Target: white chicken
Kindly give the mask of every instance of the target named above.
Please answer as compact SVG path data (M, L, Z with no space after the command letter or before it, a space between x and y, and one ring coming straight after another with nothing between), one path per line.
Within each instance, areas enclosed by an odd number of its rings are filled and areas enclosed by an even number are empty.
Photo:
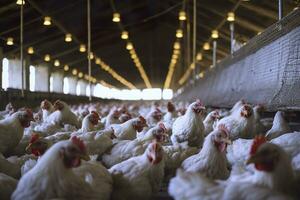
M206 117L203 122L205 130L205 136L206 136L211 132L212 132L214 128L214 124L220 119L220 116L218 110L213 110L215 111L210 112Z
M172 102L168 102L167 105L167 112L164 116L163 118L164 122L169 123L172 127L173 122L177 117L177 112L175 107L173 103Z
M266 133L266 137L270 140L280 136L281 135L285 134L290 132L290 128L284 117L285 113L282 111L278 111L275 115L273 122L272 128Z
M182 166L185 171L198 172L204 175L209 178L214 179L227 179L229 175L229 171L227 167L226 150L228 144L231 144L231 141L229 139L229 135L228 131L225 126L221 126L212 132L206 137L202 148L199 153L190 157L183 161Z
M83 133L77 136L79 138L83 141L86 146L87 150L87 153L90 155L101 155L105 152L112 147L113 143L112 140L114 137L114 131L111 129L105 129L105 130L89 132Z
M111 128L113 128L115 136L119 139L122 140L132 140L136 138L137 131L138 132L140 132L144 129L143 128L147 126L146 121L142 116L139 116L139 117L132 119L131 119L127 121L122 124L115 124L111 125Z
M0 174L0 196L2 200L8 200L12 199L10 198L12 194L17 186L18 181L15 179L5 174L1 173Z
M89 183L95 193L97 193L98 199L105 200L109 200L111 196L113 181L111 176L107 169L100 164L100 163L94 161L90 161L88 162L83 162L80 166L73 169L73 172L83 180L84 180L88 183Z
M0 121L0 153L6 155L10 154L19 143L23 136L24 131L24 127L25 128L30 126L30 121L33 121L33 115L31 110L27 109L25 109L27 110L19 111L4 119Z
M162 120L163 114L161 110L157 107L153 107L150 111L146 116L146 119L147 123L150 127L154 126Z
M72 168L77 167L81 164L81 159L89 159L84 145L82 141L75 137L74 136L71 140L61 141L53 145L40 159L34 167L21 178L15 191L12 196L12 200L31 199L33 200L59 198L72 199L102 199L91 185L81 178L75 175Z
M15 110L12 104L13 103L8 103L6 106L4 111L0 111L0 120L5 118L14 112L15 112Z
M80 128L81 124L80 124L76 115L71 111L69 107L65 102L58 100L53 104L56 111L55 111L49 115L45 121L46 122L52 124L57 124L59 125L68 124L76 126L78 128Z
M259 104L260 105L256 105L253 109L254 123L253 131L254 135L257 135L265 133L266 129L261 121L261 115L265 109L264 106Z
M240 99L242 100L237 101L229 112L229 114L231 114L239 110L242 106L246 104L246 101L244 99Z
M219 120L216 126L217 127L220 125L225 125L225 126L229 131L230 139L234 140L240 138L253 138L254 136L253 129L252 131L254 121L253 112L253 110L251 106L247 104L245 104L235 111L230 115Z
M166 176L174 176L176 172L176 169L179 168L184 160L193 155L198 153L199 151L199 149L195 147L189 147L187 142L181 143L180 143L173 145L162 146L165 154L164 156L165 160L165 172Z
M186 112L183 116L178 117L174 122L172 128L172 133L171 140L173 144L185 142L187 141L189 146L194 147L201 147L204 139L204 126L202 120L202 115L205 108L201 102L197 101L191 104L190 104Z
M150 199L154 193L158 192L164 176L164 169L163 150L160 144L156 142L150 143L144 154L134 157L115 165L108 170L111 172L113 178L114 184L112 195L112 199L115 200L145 199Z
M18 179L21 175L21 171L20 166L17 165L13 163L8 160L2 155L0 153L0 173L3 173L11 177L16 178Z
M104 119L105 121L104 120L105 124L105 128L107 128L111 126L113 124L119 124L120 122L119 120L120 114L117 109L112 109L109 113Z
M42 117L43 121L46 121L49 115L54 112L54 108L52 104L52 103L45 99L46 100L42 101L40 106L42 110Z
M250 157L246 164L254 163L256 169L253 175L243 176L223 182L214 182L196 173L178 171L177 176L170 181L169 192L176 200L195 199L259 199L293 199L292 197L297 186L294 181L295 181L290 160L287 154L277 145L269 143L265 143L265 139L262 137L258 137L254 141L250 151Z
M102 156L102 161L107 168L111 167L116 164L135 156L137 156L143 154L148 145L153 141L151 140L155 140L158 142L164 142L167 136L166 134L166 130L163 124L161 123L156 126L148 130L144 137L140 138L136 138L135 140L123 140L119 141L115 144L111 150Z

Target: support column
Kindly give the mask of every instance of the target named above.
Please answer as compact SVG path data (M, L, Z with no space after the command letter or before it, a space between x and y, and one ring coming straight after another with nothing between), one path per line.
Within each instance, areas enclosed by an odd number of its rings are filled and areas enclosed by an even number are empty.
M3 65L2 67L3 63L3 57L4 59L2 48L0 48L0 91L2 88L2 73Z
M25 82L24 87L25 85L24 89L26 90L29 90L30 86L29 88L30 81L30 77L29 72L30 74L29 70L30 66L30 59L27 55L25 58L24 69L25 70L24 77L25 75L24 80Z

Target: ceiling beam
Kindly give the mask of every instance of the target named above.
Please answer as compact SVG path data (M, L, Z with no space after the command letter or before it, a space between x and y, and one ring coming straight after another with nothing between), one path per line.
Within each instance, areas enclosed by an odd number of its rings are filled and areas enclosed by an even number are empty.
M275 12L269 9L261 7L262 6L257 6L252 3L244 2L242 2L241 5L241 7L243 7L247 9L260 15L262 15L270 18L274 20L277 20L278 18L278 16L277 12ZM234 0L229 0L232 2L234 2Z
M60 34L62 33L56 32L52 33L54 34L48 35L45 37L40 38L32 42L28 43L24 43L24 49L29 47L32 46L38 45L40 43L44 42L46 43L50 41L54 41L52 39L57 37L62 35ZM14 54L20 51L20 46L16 46L16 48L12 50L7 52L6 54L11 55L9 54Z
M14 2L4 6L0 7L0 14L2 14L2 13L7 11L17 6L15 0Z
M261 31L265 30L265 28L254 23L247 20L243 19L240 17L236 16L235 19L236 23L237 23L247 29L256 32L254 33L263 32Z
M54 11L49 14L54 15L63 11L76 4L81 1L77 1L71 4L67 4L69 5L60 8L60 9ZM6 31L1 32L0 35L1 36L9 33L20 29L20 25L18 20L17 23L18 21L18 25L15 26L5 30ZM41 21L43 17L43 13L41 16L34 18L28 21L24 22L23 26L25 27L29 25L38 21ZM39 25L42 26L42 23ZM15 2L14 5L16 5Z
M235 22L241 26L247 29L255 32L255 33L263 31L265 28L254 23L250 22L250 21L236 15L235 18L236 18ZM222 13L224 12L219 11L212 7L206 7L208 6L204 7L203 8L210 12L223 18L227 18L227 13Z

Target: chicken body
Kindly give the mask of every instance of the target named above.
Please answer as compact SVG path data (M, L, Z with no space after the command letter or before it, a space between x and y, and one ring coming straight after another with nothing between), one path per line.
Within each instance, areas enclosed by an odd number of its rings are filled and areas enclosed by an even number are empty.
M72 167L80 165L80 157L86 155L82 148L73 142L69 141L62 141L53 145L41 158L34 167L21 178L15 191L12 196L12 200L29 200L50 199L55 198L78 199L101 199L89 184L74 174Z
M293 199L294 190L297 186L294 178L290 160L286 153L279 146L269 143L265 143L265 144L258 146L258 150L251 155L247 163L255 163L256 170L252 175L244 177L239 177L225 181L214 182L199 174L191 172L183 172L179 170L176 177L171 180L169 187L169 192L176 200L191 199L260 199ZM247 188L247 191L243 190ZM190 187L189 190L186 188Z
M239 111L235 111L230 115L219 120L216 126L217 127L221 125L225 125L225 127L229 130L230 138L230 139L234 140L240 138L253 138L254 136L253 130L252 130L254 122L253 112L252 108L248 105L244 105L237 110Z
M290 128L288 124L284 118L284 113L282 111L278 111L275 115L273 122L272 128L266 133L266 137L270 140L280 136L281 135L285 134L290 132Z
M230 144L229 138L226 132L224 132L221 130L215 130L208 135L205 139L203 146L199 153L192 156L183 161L182 166L185 171L198 172L204 175L209 178L214 179L227 179L229 175L229 171L227 167L226 150L228 144Z
M73 125L77 127L78 128L80 128L81 124L80 124L76 115L71 111L69 107L65 102L61 101L58 100L53 106L57 108L57 110L50 114L45 121L47 123L60 125L67 124Z
M161 140L163 139L165 130L161 130L160 126L156 126L148 130L144 137L142 138L138 138L134 140L123 140L117 141L114 145L111 150L102 156L102 161L107 168L112 167L112 166L130 158L133 157L141 155L144 153L147 147L154 139L158 138Z
M164 174L164 170L163 151L158 143L151 143L148 147L144 154L136 157L133 157L116 165L109 169L112 175L114 183L114 186L112 194L112 199L115 200L145 199L150 199L151 196L158 191L162 182Z
M5 119L1 120L0 123L0 153L5 154L10 154L19 143L23 136L24 130L25 127L29 127L30 125L30 121L34 120L33 119L33 116L31 112L32 111L18 111Z
M0 196L2 200L10 200L11 198L11 196L17 186L18 181L15 179L5 174L1 173L0 174Z
M204 126L202 120L202 112L204 108L201 103L197 102L193 102L188 108L186 112L183 116L178 117L174 122L172 128L172 133L171 140L173 144L185 142L187 141L189 146L194 147L201 147L204 139Z

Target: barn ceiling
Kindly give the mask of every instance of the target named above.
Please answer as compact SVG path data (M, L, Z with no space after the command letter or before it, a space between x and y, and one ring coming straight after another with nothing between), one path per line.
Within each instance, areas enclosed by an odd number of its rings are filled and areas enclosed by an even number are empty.
M120 38L121 31L118 25L112 21L113 7L120 13L122 25L128 32L137 54L153 87L162 87L166 78L175 40L175 32L179 25L178 13L184 6L188 16L192 17L193 0L183 0L114 0L91 0L91 12L92 52L100 58L120 75L138 88L146 88L145 84L126 49L126 42ZM24 7L24 43L25 49L30 46L34 46L35 54L30 56L30 61L35 64L43 62L44 54L50 54L52 59L59 59L62 65L67 64L72 68L76 68L84 73L88 72L88 63L86 54L79 52L79 44L87 44L87 2L83 0L26 0ZM217 58L222 59L230 53L230 34L228 22L222 23L230 11L236 7L236 36L241 42L245 42L272 24L277 21L277 1L269 0L253 0L249 1L231 0L197 0L197 51L201 51L204 42L208 41L212 30L218 27L219 33ZM12 0L0 0L0 45L5 56L18 56L19 52L20 18L20 7ZM177 63L171 86L177 89L179 80L189 66L187 62L188 55L187 46L187 29L189 25L186 21L183 25L185 37L181 41L183 47L180 62ZM103 80L112 85L119 88L126 87L92 61L92 74L99 80ZM212 51L205 51L201 62L198 68L204 69L212 64ZM299 5L299 1L283 0L284 4L284 16ZM43 26L43 16L50 16L52 20L52 26ZM67 43L63 40L66 33L71 33L73 37L73 42ZM13 37L15 43L12 47L6 45L7 37ZM52 61L51 69L56 70ZM190 29L193 27L191 22Z

